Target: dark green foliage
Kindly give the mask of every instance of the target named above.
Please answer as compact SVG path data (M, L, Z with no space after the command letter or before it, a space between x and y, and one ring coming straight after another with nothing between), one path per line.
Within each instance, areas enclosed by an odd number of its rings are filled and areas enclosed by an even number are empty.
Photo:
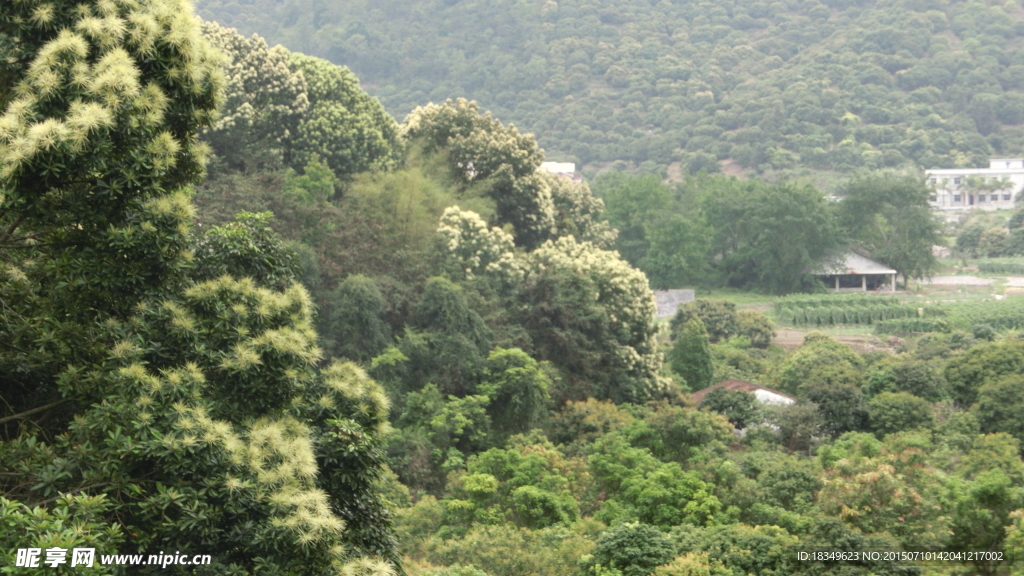
M760 405L756 397L751 393L741 390L731 390L724 388L717 388L706 394L699 404L700 408L710 410L723 415L738 429L743 429L749 425L757 423L761 414Z
M772 185L752 180L697 178L691 185L696 187L713 234L710 252L716 270L724 284L778 294L812 290L821 285L811 271L840 253L842 240L834 213L821 193L808 186Z
M288 155L294 168L300 168L320 156L338 176L346 177L375 168L393 167L399 156L401 147L398 136L398 126L376 99L369 96L362 90L356 77L345 67L332 64L328 61L297 53L291 53L289 65L292 69L302 72L307 85L308 108L297 124Z
M910 335L915 333L938 332L946 333L950 331L949 322L943 319L927 318L903 318L899 319L892 319L879 321L875 323L875 332L878 334L890 334L902 336Z
M432 278L424 285L424 292L413 312L411 326L398 347L410 360L413 381L409 389L415 389L429 382L436 383L445 394L463 395L473 390L483 375L486 355L490 349L491 332L477 313L470 307L460 287L443 278Z
M1019 228L1024 227L1024 210L1017 210L1010 218L1007 224L1007 228L1012 232L1014 230Z
M989 324L977 324L972 327L972 335L979 340L992 341L995 339L996 335L995 329Z
M632 431L638 434L634 442L647 445L655 456L662 460L684 463L703 460L711 457L722 456L726 451L727 445L734 441L732 428L723 416L705 411L691 409L660 402L644 421L646 428L637 426Z
M863 360L847 346L820 332L812 332L805 337L804 345L775 366L775 381L781 390L793 394L808 387L829 386L835 384L860 385Z
M273 215L268 212L258 213L240 212L234 221L224 225L211 228L196 242L194 278L200 281L211 280L226 275L239 279L250 278L260 286L276 289L282 289L299 279L300 269L297 254L284 243L281 238L268 224Z
M610 225L619 231L614 247L626 260L646 273L654 289L676 288L691 285L708 283L705 274L707 267L706 256L709 245L709 228L701 215L678 200L670 188L654 175L636 176L620 172L606 172L597 177L593 185L594 192L605 201L604 216Z
M981 431L985 433L1003 432L1011 435L1019 441L1024 442L1024 423L1019 415L1024 408L1024 376L1019 372L1015 374L1008 374L998 379L987 381L978 391L977 402L972 409L981 425Z
M736 307L734 303L722 300L703 298L698 299L680 306L670 323L673 339L677 339L691 318L698 317L704 325L710 342L716 343L725 340L738 333L738 328L736 316Z
M906 392L882 392L868 402L869 426L880 437L893 433L922 428L930 428L934 426L934 417L930 404L925 400Z
M990 274L1024 274L1024 262L1019 259L994 259L986 261L984 260L977 263L979 272ZM1017 235L1014 230L1007 240L1016 239Z
M589 397L586 401L569 401L558 412L553 415L547 426L548 436L555 443L561 445L567 453L572 453L608 433L622 429L634 421L634 416L609 401L599 401Z
M939 220L933 215L929 203L930 189L923 181L911 178L870 178L851 182L841 193L842 201L839 205L839 217L841 225L856 247L870 257L890 266L906 279L927 277L939 266L931 247L942 243Z
M963 355L953 359L946 366L944 376L949 384L952 397L964 408L970 407L976 400L979 389L986 385L998 381L1002 376L1024 373L1024 343L1017 341L1001 341L971 348Z
M741 310L736 313L736 333L749 339L752 346L759 348L766 348L770 345L772 338L776 335L772 321L765 315L759 312L752 310Z
M480 395L471 395L461 398L443 395L436 385L431 383L407 395L403 412L396 420L397 433L389 440L388 447L390 467L399 475L402 482L416 490L438 491L444 487L447 472L465 467L465 454L485 450L491 446L491 425L487 410L490 398Z
M536 361L520 349L509 349L495 348L488 357L485 371L484 382L478 388L492 400L488 409L495 431L499 433L508 435L527 432L537 426L545 415L550 380Z
M814 2L771 6L737 1L684 3L616 2L597 0L548 7L498 2L478 11L448 0L416 4L401 0L373 4L355 3L319 10L314 0L256 0L241 11L229 0L203 0L199 6L202 16L265 35L273 42L350 66L397 117L426 102L464 96L537 137L551 159L575 161L596 167L616 161L655 174L678 162L680 172L747 170L772 173L803 167L837 171L876 170L912 163L918 167L982 166L992 154L1018 154L1022 143L1019 14L1000 4L896 2L882 5L859 2Z
M711 385L714 374L714 370L711 351L708 340L708 335L703 323L699 317L694 316L687 321L678 335L668 358L669 363L673 371L683 377L691 391L697 391Z
M817 385L805 384L802 388L802 396L812 403L816 404L823 423L823 430L834 437L850 431L860 431L866 429L869 413L859 388L853 384L842 382L825 382Z
M963 229L956 239L955 248L958 254L965 258L978 256L978 251L980 242L985 230L984 224L979 223L975 223Z
M936 402L949 398L948 387L944 378L934 365L921 361L906 361L884 360L871 366L866 372L862 389L867 396L874 396L883 392L907 392L930 402Z
M330 294L321 330L325 348L330 355L346 358L365 364L383 352L392 342L390 328L383 319L387 304L376 284L372 279L362 275L351 275Z
M619 570L623 576L648 576L656 566L668 563L675 555L675 545L657 529L649 525L637 523L623 523L609 529L598 538L591 559L585 563L584 568L598 566Z

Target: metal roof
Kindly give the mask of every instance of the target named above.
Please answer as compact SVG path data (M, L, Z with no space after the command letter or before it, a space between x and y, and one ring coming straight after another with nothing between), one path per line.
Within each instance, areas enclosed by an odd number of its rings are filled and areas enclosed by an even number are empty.
M854 252L848 252L836 263L819 267L817 274L839 275L878 274L895 274L898 272L883 264L861 255Z
M729 379L720 382L691 394L691 398L698 403L710 392L719 388L724 388L730 390L741 390L755 395L761 403L785 404L789 404L797 401L793 397L772 389L753 383L733 379Z

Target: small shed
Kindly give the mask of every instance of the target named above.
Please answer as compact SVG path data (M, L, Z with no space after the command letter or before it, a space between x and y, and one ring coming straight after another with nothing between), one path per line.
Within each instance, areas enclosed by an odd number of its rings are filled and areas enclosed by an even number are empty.
M855 252L848 252L836 263L820 267L816 274L830 287L836 290L859 290L863 291L887 289L891 291L895 291L897 271L883 264Z
M795 403L796 399L790 396L772 389L753 383L733 379L729 379L720 382L691 394L691 398L698 403L710 392L716 389L723 388L730 390L740 390L753 394L761 404L787 405Z
M671 289L667 290L653 290L657 310L656 314L657 318L669 318L675 315L679 306L692 301L695 299L695 290L691 289Z

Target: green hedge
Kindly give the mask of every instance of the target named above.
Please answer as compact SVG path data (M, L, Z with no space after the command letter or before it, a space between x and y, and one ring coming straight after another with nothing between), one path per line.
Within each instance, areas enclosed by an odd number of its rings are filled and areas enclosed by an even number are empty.
M875 324L875 330L876 334L885 335L908 335L913 333L936 332L950 332L950 326L947 320L931 318L901 318L895 319L883 320Z
M999 274L1024 274L1024 260L1020 259L994 259L992 260L983 260L978 262L978 269L980 273Z
M797 307L787 307L780 309L776 308L776 316L781 323L795 325L809 325L826 326L844 324L871 324L884 320L918 317L918 310L908 306L866 301L841 305Z

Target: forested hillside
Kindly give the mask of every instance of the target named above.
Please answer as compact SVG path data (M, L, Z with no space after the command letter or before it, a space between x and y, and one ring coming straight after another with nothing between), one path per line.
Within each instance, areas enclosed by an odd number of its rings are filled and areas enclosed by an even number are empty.
M1024 149L1024 15L1019 2L948 0L789 0L784 2L720 0L666 2L594 0L535 1L469 0L319 2L312 0L199 0L199 15L249 33L258 32L270 41L350 67L399 120L417 105L458 97L472 98L498 117L536 135L551 160L572 160L593 166L620 160L656 171L677 160L686 169L774 171L794 167L847 171L855 168L965 166L982 165L989 155L1020 155Z
M772 296L775 319L798 325L869 324L900 334L860 353L823 332L805 332L783 349L768 306L740 308L733 302L702 297L680 308L670 322L658 322L651 284L784 293L820 288L813 268L852 245L885 259L907 279L926 274L937 265L931 249L939 232L920 179L883 176L850 180L838 204L810 186L702 173L670 187L659 176L609 173L590 186L538 170L545 156L535 139L464 99L417 105L399 124L347 68L194 18L188 0L53 0L0 4L0 392L0 572L17 576L54 574L408 576L892 576L1021 574L1024 566L1024 347L1022 298L933 305L914 295ZM876 559L799 561L798 552L830 550L898 552L919 549L969 551L942 565ZM959 248L979 255L1020 246L969 225ZM109 558L166 554L176 562L127 565ZM750 391L772 387L793 402L765 405ZM95 565L82 569L76 549L95 551ZM725 379L744 380L740 388L706 388Z

